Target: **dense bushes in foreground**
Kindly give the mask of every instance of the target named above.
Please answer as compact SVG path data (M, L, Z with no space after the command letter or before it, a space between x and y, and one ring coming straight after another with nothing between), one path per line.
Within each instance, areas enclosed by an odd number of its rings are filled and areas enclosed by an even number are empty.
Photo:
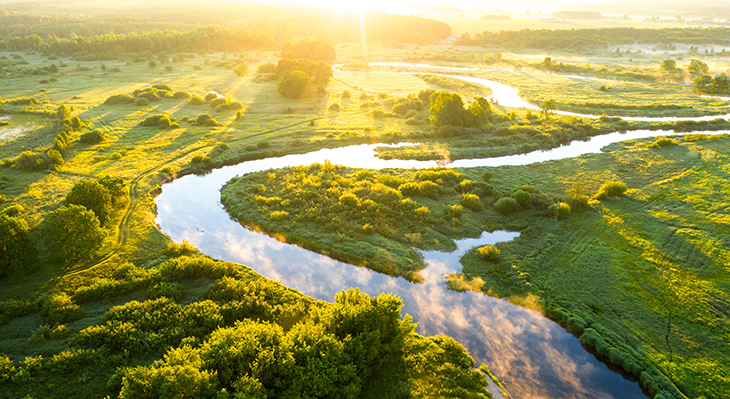
M84 310L90 302L104 302L149 288L156 298L143 301L134 300L109 308L100 324L92 325L75 334L63 325L55 328L45 324L34 333L34 345L50 340L67 339L72 347L54 351L43 357L28 357L23 361L0 356L0 387L15 395L21 392L44 393L46 383L59 378L72 379L94 370L95 379L88 382L99 395L117 395L121 398L173 398L288 397L306 394L310 397L331 398L368 398L374 393L391 397L442 397L455 391L474 399L492 397L485 389L487 381L463 347L451 338L441 337L424 338L414 333L415 325L409 316L401 316L402 303L398 298L385 294L372 298L354 289L338 293L333 304L315 301L239 265L216 261L199 254L172 259L147 269L128 264L118 266L114 276L97 280L77 288L72 296L62 293L41 297L27 304L0 302L4 322L38 312L50 323L71 323L86 316ZM190 293L184 288L190 281L207 281L205 292ZM66 386L65 393L72 396L89 386ZM183 305L175 301L183 294L190 300ZM160 359L150 365L149 359Z

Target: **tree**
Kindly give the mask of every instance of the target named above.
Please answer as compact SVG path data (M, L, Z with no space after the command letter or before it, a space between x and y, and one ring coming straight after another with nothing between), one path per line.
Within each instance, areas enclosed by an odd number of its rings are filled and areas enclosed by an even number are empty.
M244 61L234 68L234 72L240 77L246 76L247 75L249 70L248 66Z
M71 114L70 110L65 104L61 104L57 109L56 112L56 116L58 120L63 121L69 118Z
M42 224L46 246L60 260L68 265L88 257L101 246L105 235L98 219L91 210L79 205L71 204L60 208L47 214Z
M5 214L0 214L0 277L19 275L33 267L37 259L37 251L30 235L30 230L27 224L24 220L9 216Z
M466 116L462 99L458 94L444 91L432 93L430 100L431 104L430 111L430 122L435 127L448 126L465 126Z
M677 68L676 65L676 61L669 59L667 59L661 62L660 70L666 73L670 73L674 72Z
M92 210L102 225L105 225L108 220L112 207L112 197L109 191L105 186L94 180L86 179L78 182L67 195L65 199L66 203L84 206L86 208ZM109 179L108 183L113 184Z
M549 120L552 114L554 114L557 109L558 109L556 101L552 99L549 99L544 101L540 108L541 108L541 112L545 120Z
M471 103L468 109L469 114L470 118L470 126L478 128L489 123L490 118L492 113L491 108L488 101L482 97L478 97L475 101Z
M106 188L109 192L111 196L111 205L115 205L118 198L120 197L124 197L126 198L128 194L126 182L121 178L113 178L108 175L98 180L98 182Z
M311 89L310 78L305 72L298 70L294 70L279 82L278 92L287 98L294 99L305 97L308 95Z
M687 68L688 72L695 75L703 74L707 74L709 72L709 68L708 65L701 60L693 59L691 59L690 63Z

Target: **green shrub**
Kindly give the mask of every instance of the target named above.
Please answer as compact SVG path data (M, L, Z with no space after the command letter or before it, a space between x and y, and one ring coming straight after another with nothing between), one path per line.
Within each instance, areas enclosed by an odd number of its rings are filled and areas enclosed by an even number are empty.
M494 207L499 213L506 214L512 213L520 210L520 204L514 198L508 197L503 197L496 201Z
M70 296L64 293L44 297L42 307L43 313L49 320L55 324L63 324L77 320L83 317L85 313L83 308L73 302Z
M557 203L553 204L548 207L548 216L553 217L557 219L565 219L570 215L571 211L570 205L562 201Z
M3 209L1 213L0 214L5 215L9 217L14 217L19 215L25 211L24 207L22 205L18 204L13 204ZM9 234L16 234L14 233L6 232Z
M194 124L198 126L212 126L210 127L218 126L222 126L222 124L216 120L212 118L213 117L209 114L205 113L197 116L197 118Z
M177 128L180 126L177 119L173 118L166 114L156 114L148 117L141 122L140 121L140 125L147 127L172 128Z
M463 212L463 207L460 205L451 205L453 206L448 206L445 211L446 215L450 217L459 217Z
M217 93L213 92L208 92L204 98L205 102L209 102L215 99L219 98L219 96Z
M460 201L461 205L473 211L478 212L483 211L484 207L480 199L477 195L473 194L462 194Z
M137 98L135 101L135 105L138 106L147 106L150 104L150 100L146 98Z
M187 240L183 240L180 244L173 242L168 244L167 248L163 252L163 254L171 258L176 257L187 255L194 253L198 251L193 244L190 244Z
M653 143L647 146L647 148L657 149L660 148L672 146L676 145L679 143L677 141L667 137L661 137L653 142Z
M91 210L79 205L71 204L47 213L41 225L44 232L43 236L47 248L56 256L66 263L70 264L90 256L101 246L106 233L101 227L99 220Z
M102 226L106 224L112 209L112 205L111 194L107 188L96 180L84 179L75 184L69 193L65 196L65 203L70 204L81 205L88 209L92 210Z
M92 131L84 134L80 136L80 141L85 144L96 144L101 142L105 140L106 136L104 132L99 129L96 129Z
M116 94L118 95L113 95L107 98L107 100L103 103L106 105L123 105L130 104L134 101L134 97L131 96L127 94Z
M520 189L513 193L512 196L517 202L522 209L528 209L532 207L532 195L528 192L524 191Z
M476 249L477 254L482 258L487 261L493 263L499 263L500 259L500 255L501 251L494 245L489 245L481 246Z
M148 299L157 299L162 297L166 297L178 301L184 296L184 287L180 284L175 282L171 283L162 282L155 285L149 288L148 293Z
M199 96L196 94L195 94L191 96L189 102L188 100L188 104L193 105L200 105L204 104L205 101Z
M191 98L191 96L188 92L182 91L178 91L174 93L172 97L174 99L187 99Z
M333 103L327 108L331 111L332 111L336 112L341 110L341 107L339 103Z
M594 199L601 201L607 199L611 197L619 196L627 191L627 186L624 182L616 181L605 182L599 189L598 192L594 195Z

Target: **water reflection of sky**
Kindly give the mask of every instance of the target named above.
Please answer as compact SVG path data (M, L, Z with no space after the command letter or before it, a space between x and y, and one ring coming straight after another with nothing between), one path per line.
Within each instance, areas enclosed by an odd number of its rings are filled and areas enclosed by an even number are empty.
M538 313L483 294L469 292L459 293L446 289L444 276L460 270L459 257L472 246L512 240L517 234L506 232L484 233L481 238L457 241L458 250L451 253L423 251L428 267L422 271L424 283L418 284L376 273L365 268L352 266L248 230L229 218L219 203L220 187L236 175L273 168L309 164L330 159L332 163L355 167L434 167L434 162L380 160L374 157L374 145L361 145L248 162L218 169L204 176L186 176L163 186L162 194L157 198L158 222L164 232L177 242L185 239L193 243L204 253L216 258L246 264L261 274L320 300L332 301L335 294L350 287L357 287L372 296L385 292L394 293L403 299L404 311L412 315L419 325L418 332L424 335L449 335L464 344L478 363L484 362L500 377L509 383L511 393L518 398L644 398L637 384L626 380L606 367L583 349L577 339ZM598 137L584 143L579 142L551 151L492 159L456 161L453 166L470 166L508 164L516 165L595 152L611 141L662 134L658 132L639 131Z

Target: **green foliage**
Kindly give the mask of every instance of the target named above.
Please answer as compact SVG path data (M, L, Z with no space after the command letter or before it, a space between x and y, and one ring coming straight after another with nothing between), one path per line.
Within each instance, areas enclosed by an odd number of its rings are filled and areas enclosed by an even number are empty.
M101 246L105 233L93 211L89 210L83 206L71 204L50 212L45 217L42 224L46 246L53 254L65 263L70 264L89 257Z
M603 184L596 193L593 198L597 200L602 201L612 197L620 196L627 191L627 187L626 183L618 181L610 181Z
M103 141L107 138L104 132L100 129L96 129L92 131L85 133L80 136L80 141L85 144L97 144Z
M234 72L235 72L237 76L242 77L248 75L249 68L247 63L243 62L239 64L234 68Z
M213 118L210 114L205 113L197 116L196 120L194 124L198 126L210 126L208 127L222 126L222 124Z
M520 210L520 205L518 201L511 197L503 197L495 202L494 207L499 213L506 214L513 213Z
M476 212L481 212L484 208L483 204L478 196L474 194L466 193L467 194L462 194L460 202L462 206Z
M112 210L112 196L108 189L97 181L88 179L84 179L75 184L71 191L66 195L65 202L68 204L80 205L92 211L103 227L108 222L110 214Z
M709 67L706 63L701 60L691 59L689 64L687 68L688 72L695 75L705 74L709 74Z
M658 149L658 148L667 147L673 146L678 144L678 142L677 141L667 137L661 137L656 140L651 144L647 146L647 148Z
M96 181L107 189L111 197L111 204L116 205L120 197L127 198L129 194L126 182L122 178L116 177L112 177L107 175L102 178Z
M134 101L134 97L131 96L127 94L116 94L118 95L113 95L107 98L107 99L104 103L104 105L123 105L130 104Z
M196 94L195 94L191 96L189 102L188 100L188 104L193 105L201 105L205 103L205 101L201 97Z
M48 296L43 298L42 307L43 313L49 321L55 324L63 324L77 320L84 316L85 312L83 308L76 304L69 295L62 293Z
M268 63L264 64L261 64L257 66L256 73L259 74L266 74L275 73L276 71L276 67L277 66L272 63Z
M570 214L571 210L570 205L564 202L559 202L554 204L553 204L548 207L548 213L551 217L554 216L556 220L563 219L567 218Z
M193 244L190 244L187 240L183 240L180 244L173 242L169 243L167 247L163 252L163 254L169 257L177 257L191 254L197 252L197 250Z
M720 76L712 77L708 75L702 75L694 80L693 84L697 91L702 93L713 94L725 94L730 92L730 79L724 76Z
M150 100L147 98L139 98L135 99L135 105L138 106L146 106L150 105Z
M308 96L311 90L310 77L305 72L298 70L294 70L287 75L282 79L280 81L278 88L280 94L287 98L293 99L297 99Z
M30 230L27 224L24 220L4 214L0 214L0 277L14 277L26 274L34 269L37 264L37 251L30 234Z
M284 235L286 240L316 251L326 252L331 257L371 268L384 273L418 279L414 272L423 267L422 258L414 248L452 248L453 242L442 232L451 230L455 213L468 213L471 217L462 222L466 230L478 229L479 219L472 217L484 208L481 196L492 195L491 187L482 182L462 185L466 176L451 169L432 169L393 173L365 170L349 170L327 163L276 171L273 179L267 174L253 174L233 180L222 194L222 201L230 213L243 223L252 223L269 232ZM429 201L438 201L436 207Z
M174 93L172 97L174 99L190 99L191 97L190 93L189 93L185 91L178 91Z
M501 251L495 246L490 244L490 245L481 246L476 249L477 254L482 258L487 261L493 263L498 263L500 260L500 255Z
M153 115L146 118L140 123L141 126L150 127L158 127L163 129L170 128L179 128L180 126L177 119L173 118L166 114L156 114L158 115Z
M185 295L184 288L181 284L177 283L169 283L161 282L149 288L148 295L149 299L156 299L164 297L172 299L178 301Z

